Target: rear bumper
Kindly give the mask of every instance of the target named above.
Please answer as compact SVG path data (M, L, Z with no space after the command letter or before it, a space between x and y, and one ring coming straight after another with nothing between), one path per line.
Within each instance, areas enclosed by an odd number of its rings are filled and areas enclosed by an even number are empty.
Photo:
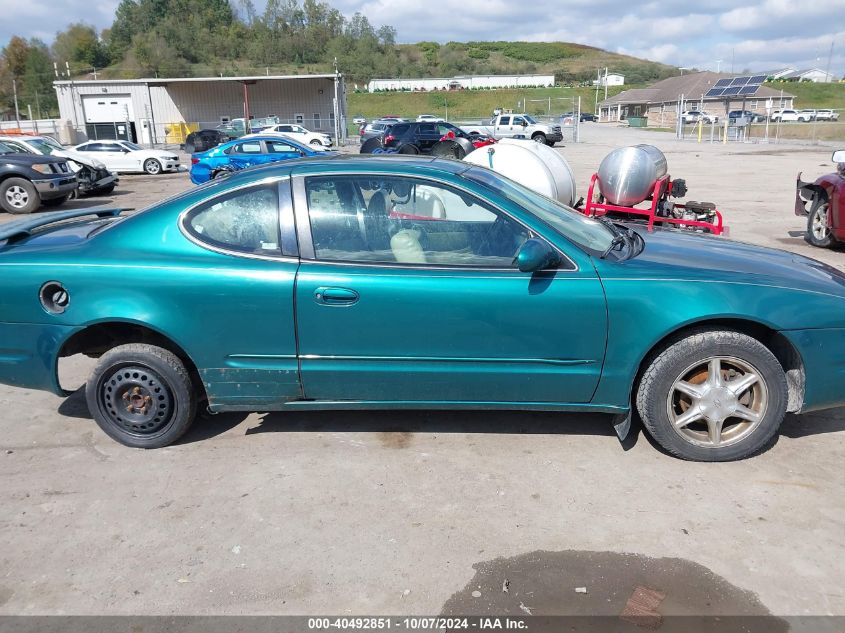
M78 185L77 177L74 175L60 178L33 180L32 182L42 199L48 199L60 197L68 194L74 191Z
M71 326L17 323L0 323L0 383L25 388L49 391L58 395L66 394L60 387L57 372L57 363L58 353L64 341L79 328Z
M845 327L834 329L814 329L785 331L781 332L793 345L801 357L804 369L804 397L801 412L805 412L836 407L845 406Z

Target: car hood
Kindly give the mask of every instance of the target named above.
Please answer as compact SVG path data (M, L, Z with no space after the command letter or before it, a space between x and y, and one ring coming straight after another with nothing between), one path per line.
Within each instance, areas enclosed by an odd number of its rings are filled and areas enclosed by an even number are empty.
M76 151L67 149L60 150L55 150L52 155L66 158L81 165L98 169L104 169L105 165L103 162L97 159Z
M66 159L60 157L38 154L16 153L11 153L9 154L0 154L0 161L7 160L20 164L31 165L39 164L60 163L66 162Z
M627 274L641 275L646 278L661 278L708 282L717 281L775 286L819 292L845 297L845 273L816 260L786 251L749 244L713 235L694 233L685 230L656 228L652 232L641 225L630 225L643 237L645 244L643 251L634 258L618 263L626 268Z

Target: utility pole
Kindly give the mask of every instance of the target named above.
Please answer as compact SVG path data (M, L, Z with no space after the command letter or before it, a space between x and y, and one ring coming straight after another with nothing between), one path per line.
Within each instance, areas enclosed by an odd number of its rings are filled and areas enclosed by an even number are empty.
M17 92L16 84L16 80L14 79L12 80L13 88L13 93L15 112L16 119L17 125L18 130L20 130L20 117Z
M334 98L333 107L335 115L334 117L335 121L334 125L335 141L337 147L340 147L341 141L341 124L340 120L342 111L339 100L339 72L336 56L333 61L334 67Z
M598 94L601 86L601 82L600 69L597 69L597 76L595 94L595 100L594 113L598 115Z
M43 119L42 112L40 106L40 102L38 92L36 89L35 94L36 106L36 110L38 114L38 119Z
M832 83L832 78L830 74L830 69L833 52L834 46L834 42L832 39L828 57L826 69L826 73L825 82L828 83Z
M65 60L66 72L67 76L70 81L71 98L72 104L72 108L74 123L75 132L79 132L79 125L77 116L76 105L75 89L74 84L69 67L69 63Z
M603 82L604 86L604 98L606 101L608 92L607 86L608 76L608 67L605 67L604 78Z

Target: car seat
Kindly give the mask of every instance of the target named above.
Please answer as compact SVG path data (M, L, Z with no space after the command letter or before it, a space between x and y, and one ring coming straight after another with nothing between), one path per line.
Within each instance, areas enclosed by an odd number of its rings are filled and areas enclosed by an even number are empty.
M438 219L446 219L446 213L445 206L440 196L430 187L423 185L418 185L415 190L415 194L406 202L395 204L393 209L395 213L399 214L433 218Z
M403 229L396 233L390 240L390 248L397 263L412 263L423 264L427 263L426 257L419 240L420 235L420 231L413 229Z

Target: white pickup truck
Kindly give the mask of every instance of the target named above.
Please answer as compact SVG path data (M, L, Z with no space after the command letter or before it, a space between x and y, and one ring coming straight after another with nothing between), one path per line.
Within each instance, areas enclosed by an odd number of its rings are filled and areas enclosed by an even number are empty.
M461 129L471 135L475 134L489 136L497 139L518 137L529 139L552 146L563 139L560 125L539 123L529 115L507 113L493 117L489 122L478 125L460 125Z

